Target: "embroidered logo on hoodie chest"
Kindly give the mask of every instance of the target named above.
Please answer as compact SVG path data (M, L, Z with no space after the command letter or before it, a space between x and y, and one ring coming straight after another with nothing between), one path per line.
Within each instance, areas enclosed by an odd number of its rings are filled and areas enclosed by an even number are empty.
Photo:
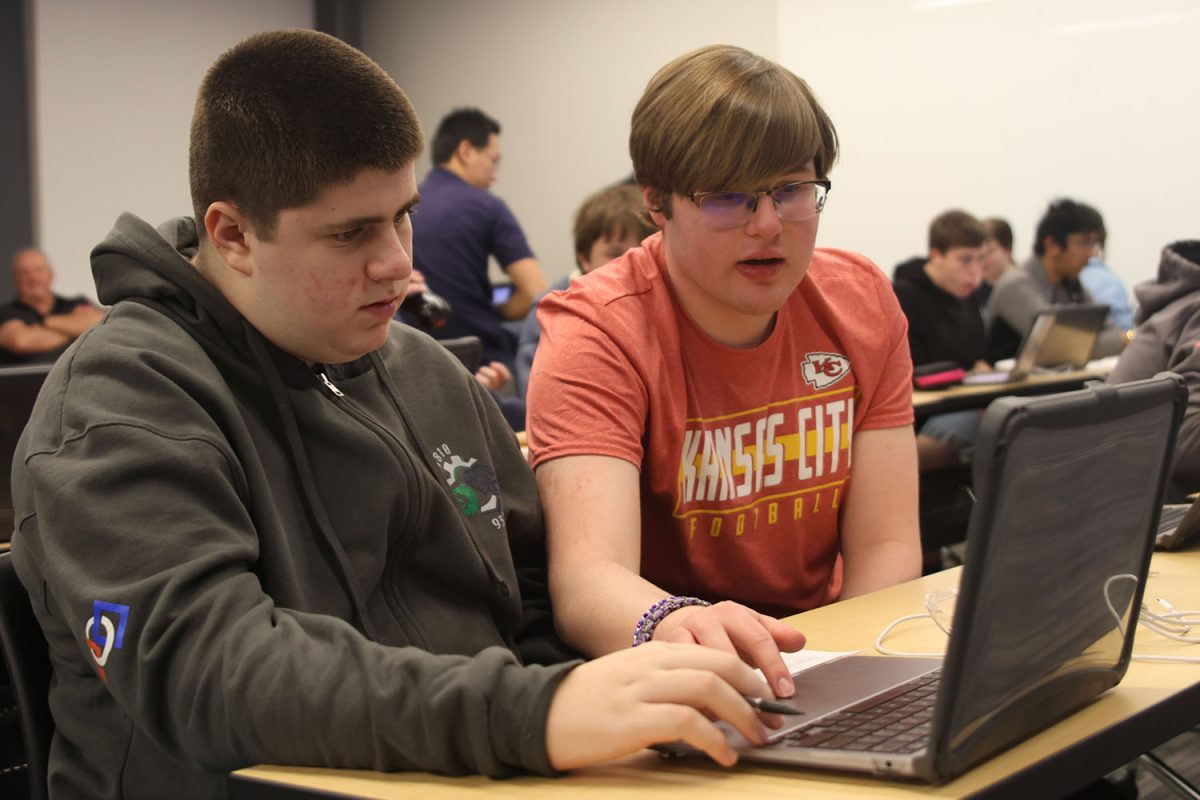
M460 511L469 518L491 513L493 526L498 529L503 526L500 503L500 490L497 477L491 466L480 462L474 457L464 458L459 454L452 452L448 444L442 444L433 451L433 457L445 474L445 481Z

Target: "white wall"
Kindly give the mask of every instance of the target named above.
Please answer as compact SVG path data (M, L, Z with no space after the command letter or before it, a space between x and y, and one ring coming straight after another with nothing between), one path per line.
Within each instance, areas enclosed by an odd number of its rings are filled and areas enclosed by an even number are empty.
M502 124L503 161L493 190L512 207L551 281L574 267L571 226L575 209L588 194L631 173L628 151L629 117L647 81L658 68L685 51L716 42L734 43L773 57L776 49L775 0L683 0L580 2L573 0L438 0L364 0L364 50L381 64L409 94L429 138L444 113L463 105L479 106ZM428 152L417 172L422 177L428 165Z
M188 133L196 92L207 67L223 50L256 31L288 27L313 27L312 0L209 0L187 3L152 0L33 0L36 223L38 240L56 269L56 289L60 294L96 296L89 263L89 251L107 234L119 213L128 209L155 224L168 217L191 212L187 170Z
M505 157L495 191L512 205L551 279L571 269L571 216L584 195L628 173L628 117L649 76L669 59L693 47L724 40L778 59L809 81L835 118L843 145L820 242L864 251L885 268L923 249L928 220L949 206L1008 217L1016 230L1018 254L1029 253L1035 221L1051 197L1068 194L1098 206L1109 224L1109 260L1128 283L1152 277L1160 247L1173 239L1200 236L1200 173L1194 132L1200 128L1200 95L1193 84L1200 72L1200 4L1193 0L845 0L686 0L582 2L555 0L363 0L364 48L408 91L427 130L454 106L477 104L502 121ZM33 0L38 238L56 266L60 291L93 294L87 254L123 209L155 221L187 210L186 141L195 91L207 65L225 48L256 30L312 25L312 0L221 0L189 4L148 0Z
M1200 94L1195 85L1200 69L1200 3L1187 0L849 0L836 2L779 2L779 60L811 83L838 127L843 155L831 176L835 185L822 220L821 242L863 251L888 271L907 256L925 253L927 222L943 210L959 206L977 215L1006 217L1014 227L1018 260L1032 252L1035 224L1051 198L1065 195L1092 204L1104 215L1109 233L1108 260L1128 284L1154 277L1160 249L1171 240L1200 237Z

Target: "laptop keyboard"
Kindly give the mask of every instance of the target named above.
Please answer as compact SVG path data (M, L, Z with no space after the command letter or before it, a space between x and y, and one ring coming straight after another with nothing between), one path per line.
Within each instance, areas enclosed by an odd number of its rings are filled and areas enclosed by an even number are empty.
M1169 533L1175 529L1182 520L1186 513L1191 507L1187 504L1180 504L1176 505L1166 505L1161 508L1160 517L1158 528L1158 534L1164 534Z
M907 754L924 749L928 740L941 669L937 669L791 732L781 742L784 746Z

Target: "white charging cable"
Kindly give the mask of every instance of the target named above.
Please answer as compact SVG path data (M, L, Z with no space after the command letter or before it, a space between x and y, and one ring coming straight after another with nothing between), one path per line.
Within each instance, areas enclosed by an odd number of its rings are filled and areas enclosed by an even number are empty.
M949 635L952 627L952 613L945 608L958 594L953 588L927 593L924 598L926 613L902 616L889 623L879 634L874 643L876 651L885 655L928 657L941 657L945 653L899 651L885 645L884 641L897 626L907 622L926 619L931 619L943 633ZM1165 610L1165 614L1152 611L1143 601L1138 622L1148 629L1166 638L1190 644L1200 643L1200 636L1189 636L1192 626L1200 626L1200 610L1185 611L1177 609L1168 601L1162 598L1154 598ZM1105 582L1103 591L1106 605L1116 622L1119 631L1124 637L1125 631L1123 621L1113 605L1110 595L1110 588L1113 582L1119 580L1137 581L1137 576L1130 574L1119 574L1109 577ZM1200 663L1200 657L1134 653L1132 659L1142 661L1155 661L1185 663Z

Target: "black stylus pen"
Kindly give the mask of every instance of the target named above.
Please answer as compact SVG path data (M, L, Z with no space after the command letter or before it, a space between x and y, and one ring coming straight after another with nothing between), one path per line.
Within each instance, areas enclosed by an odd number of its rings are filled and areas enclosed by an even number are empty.
M757 697L746 696L747 702L756 709L763 712L787 715L803 715L805 712L782 703Z

